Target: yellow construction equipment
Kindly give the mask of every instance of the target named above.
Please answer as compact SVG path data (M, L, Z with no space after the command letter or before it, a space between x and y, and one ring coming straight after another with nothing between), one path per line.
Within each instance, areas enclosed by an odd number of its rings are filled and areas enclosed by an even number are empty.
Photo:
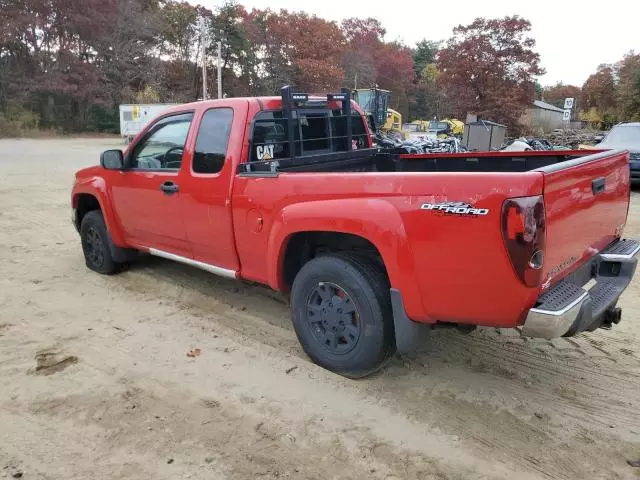
M352 91L353 98L356 102L363 110L366 115L373 117L376 126L385 132L401 132L402 126L402 117L400 113L388 107L391 91L377 88L371 88L369 89L356 89Z
M437 120L435 119L431 121L423 120L415 120L402 126L402 132L405 137L418 136L425 136L433 138L446 138L451 136L462 137L464 130L464 123L456 119L449 119Z
M456 136L461 137L464 132L464 124L462 121L455 119L448 119L438 120L434 119L433 121L429 122L427 131L430 136L441 138L445 138L451 136Z
M383 127L382 126L383 131L387 132L392 131L400 132L402 129L402 115L397 111L387 107L387 119Z

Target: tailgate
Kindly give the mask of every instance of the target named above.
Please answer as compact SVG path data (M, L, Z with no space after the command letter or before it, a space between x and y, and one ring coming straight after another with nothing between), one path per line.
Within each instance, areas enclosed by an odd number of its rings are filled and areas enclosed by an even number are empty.
M548 166L537 170L544 174L544 199L546 219L546 243L543 276L543 285L547 287L559 280L577 266L604 248L621 235L626 221L630 196L629 157L627 151L608 151Z

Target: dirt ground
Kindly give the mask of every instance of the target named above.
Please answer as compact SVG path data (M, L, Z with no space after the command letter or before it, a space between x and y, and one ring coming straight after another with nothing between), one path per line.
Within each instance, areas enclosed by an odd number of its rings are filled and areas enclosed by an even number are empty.
M526 341L510 330L480 329L467 336L450 330L435 331L418 353L394 359L383 372L362 381L349 381L312 365L298 345L285 303L268 290L231 281L161 259L144 258L123 274L106 278L85 269L77 235L70 222L69 194L74 170L96 163L100 151L118 144L111 139L0 140L0 478L49 479L382 479L459 480L488 479L640 479L640 470L626 463L640 458L640 274L621 300L625 318L618 327L567 339ZM635 191L626 236L640 238L640 192ZM201 348L201 355L190 359L188 351Z

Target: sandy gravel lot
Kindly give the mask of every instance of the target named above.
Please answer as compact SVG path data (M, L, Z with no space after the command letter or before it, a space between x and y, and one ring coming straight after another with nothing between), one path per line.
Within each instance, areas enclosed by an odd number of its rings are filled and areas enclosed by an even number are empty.
M361 381L349 381L318 368L305 357L296 340L284 301L268 290L223 279L161 259L145 258L120 276L105 277L89 272L84 265L78 237L70 222L69 195L74 170L96 163L100 151L119 143L110 140L71 139L67 140L2 140L0 148L0 478L23 474L23 479L386 479L454 480L495 479L640 479L640 468L631 468L626 461L640 459L640 275L621 300L625 319L616 329L550 341L526 341L510 330L482 329L466 336L453 331L436 331L418 353L395 359L381 374ZM635 191L626 235L640 239L640 193ZM194 347L202 350L196 359L185 355Z

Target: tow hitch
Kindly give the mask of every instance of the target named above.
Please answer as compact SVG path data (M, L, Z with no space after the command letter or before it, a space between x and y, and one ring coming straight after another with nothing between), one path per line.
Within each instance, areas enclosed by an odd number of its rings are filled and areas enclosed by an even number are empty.
M604 317L602 327L605 328L610 328L614 324L619 324L621 320L622 316L622 310L620 307L616 307L607 310Z

